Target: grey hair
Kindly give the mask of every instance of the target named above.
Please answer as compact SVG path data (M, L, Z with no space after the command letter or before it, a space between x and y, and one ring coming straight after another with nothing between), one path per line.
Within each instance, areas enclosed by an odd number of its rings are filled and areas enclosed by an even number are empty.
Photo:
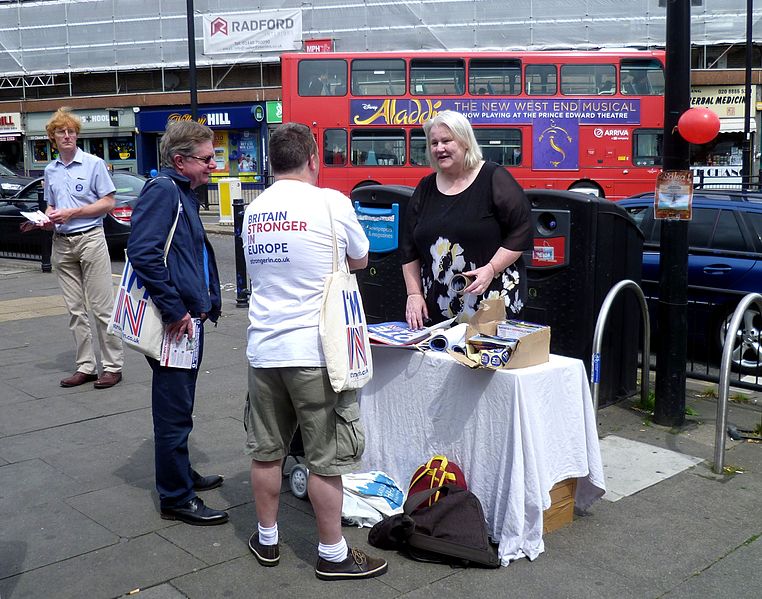
M443 126L450 130L454 139L460 143L465 149L465 157L464 166L466 170L471 170L477 167L482 159L482 153L474 134L471 124L461 113L450 110L439 111L435 116L424 123L423 128L426 138L426 156L431 167L438 171L438 163L431 153L430 132L434 126Z
M173 156L177 155L188 156L193 155L198 145L208 141L213 141L214 134L210 128L195 121L188 120L184 121L173 121L168 124L159 146L162 166L174 168Z

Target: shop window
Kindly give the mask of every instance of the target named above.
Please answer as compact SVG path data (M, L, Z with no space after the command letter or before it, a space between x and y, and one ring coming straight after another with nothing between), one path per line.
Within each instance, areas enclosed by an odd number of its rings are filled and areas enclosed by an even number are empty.
M555 65L548 65L538 64L536 65L529 65L526 67L525 76L526 94L531 95L553 95L557 93L557 74Z
M411 95L462 95L465 90L465 66L463 60L459 59L412 59L410 65Z
M474 130L476 139L482 151L484 160L491 161L504 166L515 166L521 164L521 133L519 129L488 129L478 128Z
M51 158L49 152L49 142L44 140L37 140L33 142L32 150L34 162L49 162Z
M345 129L329 129L325 131L323 143L324 153L323 161L325 165L345 165L347 154L347 134Z
M318 60L303 60L299 62L298 71L298 92L300 96L344 96L347 92L347 64L345 60L335 59L320 59Z
M89 139L89 152L94 155L105 160L104 145L103 139Z
M472 59L469 64L469 93L473 95L517 95L521 93L521 61L517 59L496 60L490 59Z
M633 135L633 164L637 166L653 166L662 164L662 155L663 131L654 129L654 130L641 129L635 131Z
M389 129L382 130L374 129L372 130L352 130L351 135L351 161L352 165L375 166L383 165L387 166L405 164L405 138L403 130Z
M131 160L135 160L135 151L134 140L130 137L117 137L108 139L108 161Z
M401 59L359 59L353 61L351 67L351 84L352 94L358 96L374 96L401 95L405 93L406 68L405 61Z
M567 95L614 95L616 88L616 70L614 65L579 64L581 65L565 65L561 67L561 93Z

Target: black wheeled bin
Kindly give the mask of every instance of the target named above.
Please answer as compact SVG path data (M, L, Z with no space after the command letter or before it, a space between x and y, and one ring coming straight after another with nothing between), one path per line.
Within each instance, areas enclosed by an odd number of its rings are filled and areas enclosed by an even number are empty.
M402 272L399 249L407 205L414 188L409 186L391 185L370 185L354 189L351 196L358 219L370 241L369 260L368 267L357 273L358 282L368 322L373 323L405 320L406 289Z
M551 353L583 359L589 376L591 371L592 343L599 311L608 291L620 281L628 279L641 283L643 236L629 214L614 202L588 194L548 190L528 190L527 195L532 205L533 249L524 254L527 267L528 296L523 315L526 320L551 326ZM612 306L602 342L600 372L600 406L613 403L636 392L638 353L642 327L640 306L634 294L627 289L619 295Z

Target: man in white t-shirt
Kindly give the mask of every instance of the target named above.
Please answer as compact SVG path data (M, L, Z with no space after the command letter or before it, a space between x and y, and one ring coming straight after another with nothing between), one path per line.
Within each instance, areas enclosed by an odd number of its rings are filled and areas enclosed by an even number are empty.
M359 408L354 391L335 393L331 388L317 331L325 277L332 271L332 236L328 205L332 213L339 254L353 270L366 267L369 244L348 198L335 190L317 188L318 149L309 127L289 122L278 127L269 138L269 161L276 182L246 208L242 233L244 254L251 283L247 356L249 363L249 399L246 408L247 453L252 456L251 479L259 527L249 539L249 548L262 566L276 566L279 561L277 516L281 486L282 463L299 423L308 471L308 491L316 516L319 540L316 576L323 580L372 578L387 571L387 563L348 546L341 532L342 485L341 476L356 469L364 449L364 437L359 420Z

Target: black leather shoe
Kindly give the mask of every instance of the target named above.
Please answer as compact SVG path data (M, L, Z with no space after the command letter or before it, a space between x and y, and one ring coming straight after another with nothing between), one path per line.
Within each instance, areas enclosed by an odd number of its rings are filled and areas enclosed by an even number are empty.
M198 492L202 492L211 490L221 486L225 478L221 475L210 475L208 476L199 476L198 478L194 478L193 489Z
M200 526L215 525L226 523L228 520L228 513L224 511L212 509L204 505L203 501L200 498L196 497L184 504L173 508L162 508L160 514L162 519L171 520L179 520L188 524Z

